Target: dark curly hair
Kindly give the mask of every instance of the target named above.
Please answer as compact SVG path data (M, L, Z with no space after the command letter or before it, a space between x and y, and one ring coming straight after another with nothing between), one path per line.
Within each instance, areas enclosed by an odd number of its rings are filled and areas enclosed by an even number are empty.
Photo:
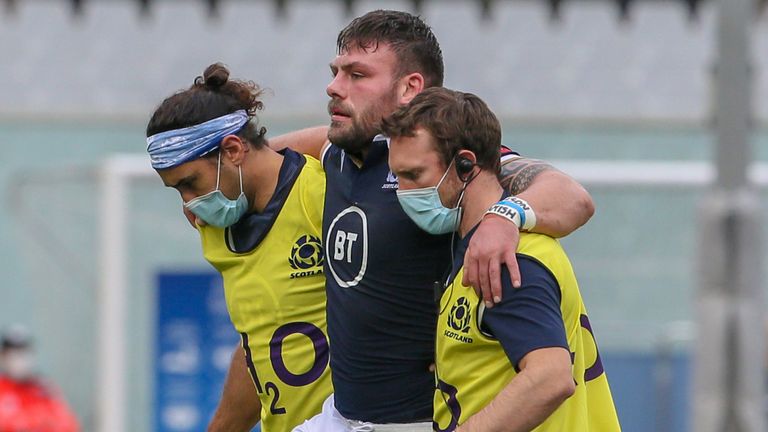
M222 63L216 63L207 67L202 76L196 77L193 84L189 89L180 91L164 100L154 112L146 128L147 137L163 132L192 126L241 110L245 110L251 119L237 135L257 148L265 145L266 128L258 126L258 122L253 120L257 112L263 108L263 104L259 99L263 92L261 88L251 81L229 80L230 71Z

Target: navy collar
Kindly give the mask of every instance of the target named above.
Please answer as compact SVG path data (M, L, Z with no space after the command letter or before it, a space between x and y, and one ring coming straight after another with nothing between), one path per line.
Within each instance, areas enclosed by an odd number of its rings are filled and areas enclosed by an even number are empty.
M346 165L348 165L359 171L363 171L368 167L374 166L383 159L381 158L388 159L389 142L389 138L380 134L373 138L366 156L359 168L353 161L352 156L342 149L341 150L340 171L344 171Z
M377 135L374 139L371 144L367 155L363 163L363 167L368 166L373 166L383 158L386 159L388 158L389 145L389 140L381 135Z
M236 223L225 230L225 238L228 248L235 253L248 253L255 249L269 232L281 210L298 176L306 162L304 156L289 149L279 151L284 157L279 173L276 189L265 208L262 212L255 212L247 214Z

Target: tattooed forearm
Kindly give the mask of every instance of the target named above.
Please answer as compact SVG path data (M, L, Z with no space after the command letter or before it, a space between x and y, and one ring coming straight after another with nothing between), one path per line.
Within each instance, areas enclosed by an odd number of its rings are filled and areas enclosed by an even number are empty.
M501 185L513 195L519 194L528 188L538 174L544 171L553 170L555 169L545 162L539 160L522 158L518 158L505 162L501 167L499 178Z

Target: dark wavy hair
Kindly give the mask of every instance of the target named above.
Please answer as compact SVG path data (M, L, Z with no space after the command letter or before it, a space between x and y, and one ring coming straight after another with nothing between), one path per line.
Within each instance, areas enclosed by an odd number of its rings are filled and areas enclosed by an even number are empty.
M229 80L230 71L222 63L216 63L207 67L202 76L196 77L193 84L189 89L180 91L165 99L154 112L146 128L147 137L163 132L192 126L241 110L245 110L251 119L237 135L257 148L266 145L266 128L258 126L258 121L254 121L257 112L263 108L263 104L259 98L264 91L252 81ZM212 156L218 152L212 152Z
M389 10L375 10L356 18L339 33L337 40L337 50L339 54L354 47L366 50L370 49L374 50L382 43L389 45L396 55L398 62L397 73L399 77L415 72L421 73L425 80L425 87L443 86L444 66L442 52L436 37L429 26L419 17L405 12Z

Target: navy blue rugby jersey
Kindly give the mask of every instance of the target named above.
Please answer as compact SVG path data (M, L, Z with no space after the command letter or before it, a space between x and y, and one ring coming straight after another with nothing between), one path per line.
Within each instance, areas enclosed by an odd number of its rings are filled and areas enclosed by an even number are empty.
M326 255L325 265L328 331L331 348L331 365L336 407L345 418L381 423L396 423L430 420L435 377L428 369L434 358L434 336L436 325L435 283L443 279L450 269L451 235L433 236L418 228L403 211L396 196L398 184L388 165L388 140L379 135L373 142L363 165L359 169L343 150L331 145L322 156L327 184L323 222L323 232Z

